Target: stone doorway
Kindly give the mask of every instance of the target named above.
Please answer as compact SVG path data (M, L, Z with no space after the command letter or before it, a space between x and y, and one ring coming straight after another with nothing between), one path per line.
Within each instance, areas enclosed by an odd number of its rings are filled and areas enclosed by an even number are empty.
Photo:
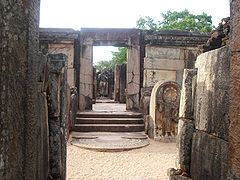
M93 51L93 58L94 56L93 63L93 97L92 101L93 105L92 110L119 111L119 106L121 111L126 111L126 76L127 58L122 62L117 64L113 64L113 61L109 60L101 60L101 54L107 54L113 52L118 52L120 49L107 46L102 48L98 46L98 47L94 46ZM122 48L122 52L126 52L126 50ZM101 50L101 53L98 51ZM98 108L101 107L101 109ZM121 47L124 48L126 47Z
M80 57L80 79L79 92L80 90L79 99L79 110L82 111L88 110L92 110L93 106L95 90L93 81L95 74L93 70L93 46L106 46L127 47L128 49L127 57L126 74L126 110L135 111L139 111L140 86L140 31L135 29L93 29L85 28L81 30L81 37L80 44L81 48Z

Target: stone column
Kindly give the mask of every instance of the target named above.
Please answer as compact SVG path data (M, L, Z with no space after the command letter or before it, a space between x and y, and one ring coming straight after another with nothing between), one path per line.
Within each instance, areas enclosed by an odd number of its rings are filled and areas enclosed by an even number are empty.
M50 166L49 178L58 179L65 179L66 165L66 137L65 133L67 117L67 93L66 95L67 89L67 75L66 77L67 67L66 63L67 61L67 56L63 54L49 54L48 57L49 64L48 89L48 99L49 131L49 140L50 152L49 156Z
M121 64L120 67L119 86L119 103L126 103L126 64Z
M93 48L91 43L86 43L88 42L84 43L83 44L81 48L80 67L80 75L79 100L79 110L82 111L87 110L91 110L92 108L92 104L93 86L93 70L92 72L93 67L92 62Z
M116 66L115 64L115 69L114 74L115 72L114 77L114 101L117 101L118 103L119 99L119 93L120 89L119 91L120 85L120 66L118 63Z
M42 134L41 129L45 113L45 104L43 94L41 94L42 80L38 73L40 68L38 52L38 36L39 18L40 0L20 0L16 1L0 1L0 25L1 29L0 36L1 41L0 56L0 143L0 179L21 179L32 180L46 178L43 171L41 161L48 161L41 155L43 151L41 146L42 142ZM41 114L42 118L38 116Z
M114 75L112 71L109 71L108 78L108 97L109 99L113 99L114 85Z
M229 152L231 167L230 166L232 173L237 177L235 178L240 178L240 120L240 65L240 40L239 42L240 36L240 0L230 0L231 24L230 47L231 52L230 75L230 88L229 93L230 105L229 110L230 114L229 138L230 142L229 147L230 148Z
M126 101L126 109L128 110L137 111L140 109L140 105L139 101L140 101L139 97L140 89L140 46L136 45L132 45L132 46L128 48L127 65L127 82Z
M197 82L193 82L196 80L197 70L195 69L184 69L183 79L182 86L180 103L179 110L179 117L178 128L177 149L178 149L177 154L177 168L186 173L190 175L191 152L192 143L192 139L194 131L194 84Z

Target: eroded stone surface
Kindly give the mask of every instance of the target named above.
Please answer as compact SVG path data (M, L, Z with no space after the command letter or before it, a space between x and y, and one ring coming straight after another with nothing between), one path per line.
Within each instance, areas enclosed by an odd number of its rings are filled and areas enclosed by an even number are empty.
M224 47L217 50L210 51L199 56L196 62L196 68L198 68L197 82L196 95L196 102L197 100L196 109L196 128L219 137L228 141L229 113L229 96L229 87L230 57L229 47Z
M192 142L193 134L195 130L193 121L188 119L180 119L178 125L178 130L177 147L177 151L178 149L177 156L177 165L178 169L181 169L181 171L186 173L186 174L190 175L191 154L192 146Z
M67 104L68 106L67 98L68 100L67 93L67 68L66 64L67 60L67 56L63 54L48 54L49 68L49 74L48 79L49 83L48 92L48 106L49 122L48 120L49 126L49 148L50 146L49 155L49 164L50 162L49 177L54 179L61 178L65 179L66 165L66 136L65 132L67 119Z
M45 112L41 89L43 82L38 82L42 74L38 74L40 67L35 66L39 64L40 58L38 52L38 34L39 18L40 0L32 0L26 1L20 0L18 1L0 1L0 25L1 29L0 36L1 41L0 56L0 120L0 179L35 179L43 177L44 179L47 172L43 168L44 163L39 158L46 158L41 155L44 153L41 148L44 144L38 136L42 136L42 129L40 121L44 119ZM44 115L39 118L39 114ZM42 176L38 174L42 172ZM39 110L39 104L41 108Z
M181 94L180 104L179 113L179 117L182 118L193 119L194 113L194 101L193 92L194 94L193 86L192 81L193 83L193 77L197 75L197 70L195 69L184 69L183 80Z
M191 163L191 174L192 178L197 180L208 179L213 179L224 180L228 179L228 177L229 163L228 165L229 157L228 142L215 136L213 136L202 131L196 131L198 132L194 133L193 139Z
M240 1L238 0L232 0L230 1L231 5L231 28L230 45L231 53L230 76L230 83L229 94L230 102L229 112L230 112L229 116L230 120L229 133L229 140L230 142L229 147L230 165L233 176L234 177L239 179L240 177L240 159L239 161L240 153L240 132L239 134L240 125L239 121L240 117L240 112L239 114L240 106L240 89L239 91L240 83L240 51L239 53L240 47L239 39L240 35L240 11Z

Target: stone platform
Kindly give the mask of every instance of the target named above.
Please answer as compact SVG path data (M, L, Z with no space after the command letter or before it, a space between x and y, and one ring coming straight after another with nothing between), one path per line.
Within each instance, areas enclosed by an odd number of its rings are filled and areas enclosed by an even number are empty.
M71 144L75 145L79 147L97 151L121 151L134 149L143 147L149 145L150 141L144 131L144 125L142 115L141 113L126 111L126 104L113 103L111 100L105 99L101 99L101 103L97 103L93 105L93 110L91 111L78 112L75 124L74 130L71 134Z
M79 147L97 151L122 151L134 149L143 147L149 145L150 142L148 138L144 132L135 132L123 133L103 132L89 132L85 133L81 132L72 132L71 137L72 137L71 144L72 144Z

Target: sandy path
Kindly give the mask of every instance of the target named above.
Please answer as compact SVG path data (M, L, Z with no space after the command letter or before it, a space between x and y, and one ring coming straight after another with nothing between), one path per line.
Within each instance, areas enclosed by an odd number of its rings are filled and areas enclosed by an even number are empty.
M167 179L167 169L170 168L175 167L175 161L176 145L173 143L162 143L151 141L150 145L146 147L129 151L119 152L98 152L82 149L78 147L72 145L68 145L67 166L67 180L163 180Z

